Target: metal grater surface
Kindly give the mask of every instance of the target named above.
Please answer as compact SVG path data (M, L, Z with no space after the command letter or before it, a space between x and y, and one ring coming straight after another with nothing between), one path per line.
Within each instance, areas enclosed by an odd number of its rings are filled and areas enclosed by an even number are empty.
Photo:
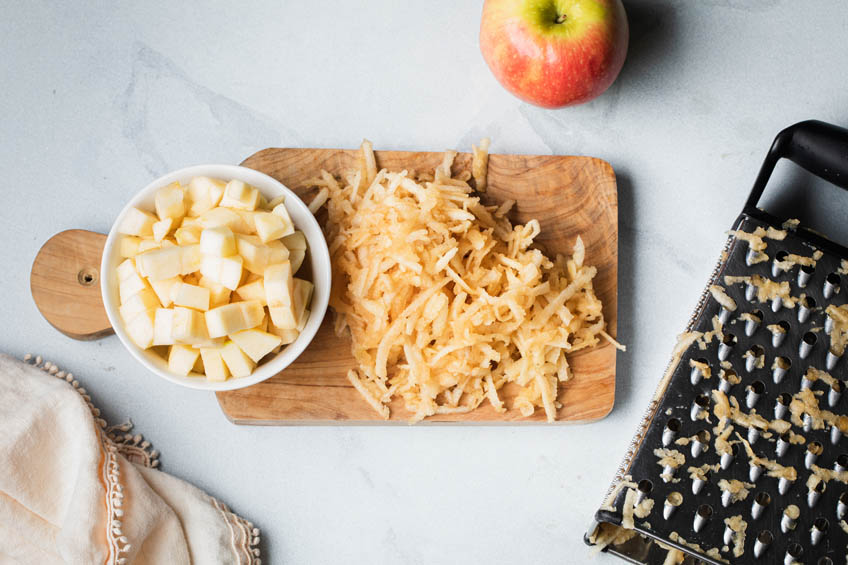
M780 221L754 207L778 157L793 158L778 143L792 128L830 126L819 122L803 122L779 134L744 212L739 216L725 250L687 329L711 337L692 342L671 364L615 481L628 481L630 486L613 491L612 498L597 513L586 540L590 545L599 524L619 525L637 507L632 529L639 534L624 543L609 546L606 550L634 564L681 563L669 558L669 547L683 552L686 563L845 564L848 552L848 436L848 394L842 394L848 377L848 354L842 358L831 352L831 337L840 338L844 325L834 323L826 308L848 304L848 274L841 273L848 251L807 230L786 230L785 239L764 237L763 262L747 238L737 234L780 229ZM715 448L719 419L735 401L737 407L725 427L734 427L720 453ZM814 265L780 263L788 254L814 259ZM774 289L776 284L788 285L788 293L767 292L757 293L760 286ZM728 485L743 485L748 492L744 498L729 492ZM659 449L677 451L661 465ZM839 129L840 138L848 149L848 132ZM718 334L708 334L716 329L715 321L722 322ZM745 521L743 539L739 532L741 520ZM815 408L828 411L823 420ZM690 468L701 468L706 472L690 473ZM757 280L731 278L760 276ZM847 150L842 157L848 167Z

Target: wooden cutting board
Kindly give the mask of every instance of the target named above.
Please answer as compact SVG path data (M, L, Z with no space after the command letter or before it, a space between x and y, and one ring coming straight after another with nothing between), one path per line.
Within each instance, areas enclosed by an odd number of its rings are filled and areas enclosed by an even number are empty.
M618 243L617 194L615 176L609 164L596 158L563 156L490 155L486 201L493 203L511 199L517 202L510 219L522 223L536 217L543 228L537 241L549 254L570 253L577 235L581 235L587 248L587 262L599 268L594 289L603 302L609 333L616 336L617 308L617 252ZM385 423L346 380L347 370L355 366L348 339L334 336L330 311L314 340L298 360L276 376L249 388L215 393L225 415L234 423L267 425ZM59 330L76 339L91 339L107 334L110 329L98 295L97 270L105 236L82 230L69 230L51 238L37 255L31 277L32 293L42 314ZM574 379L560 386L558 422L587 422L605 417L614 404L616 349L605 343L569 357ZM300 195L305 195L304 183L325 169L336 176L357 165L358 150L273 148L259 151L241 164L271 175ZM441 415L430 418L425 422L502 423L544 422L544 412L539 408L531 418L523 418L516 410L498 414L487 402L469 414ZM378 167L393 170L431 170L442 161L442 152L376 151ZM390 406L392 416L388 423L406 423L410 415L396 399ZM461 153L455 159L454 172L470 168L471 154ZM500 393L508 408L518 389L509 384Z
M598 267L595 288L604 305L604 313L612 336L616 333L618 221L616 181L609 163L588 157L501 155L490 155L487 198L495 203L510 199L518 202L512 220L524 222L537 217L543 229L538 240L549 253L571 252L577 234L581 235L587 247L587 262ZM313 342L295 363L271 379L244 389L216 393L221 407L231 421L241 424L349 423L384 422L362 398L346 379L348 369L355 367L348 338L337 338L332 330L330 312ZM616 350L608 343L570 357L575 378L560 388L559 400L563 405L558 414L559 421L593 421L608 415L614 403ZM356 166L358 151L325 149L265 149L246 159L243 165L269 174L299 194L303 194L303 184L324 169L336 176ZM431 171L442 161L442 152L412 152L376 151L378 169ZM544 421L544 413L540 409L532 418L524 418L515 410L499 415L487 402L469 414L434 416L426 421L484 423ZM398 398L390 405L392 422L405 423L410 416ZM471 154L458 154L453 168L455 172L470 168ZM516 388L507 386L502 394L508 406L517 392Z

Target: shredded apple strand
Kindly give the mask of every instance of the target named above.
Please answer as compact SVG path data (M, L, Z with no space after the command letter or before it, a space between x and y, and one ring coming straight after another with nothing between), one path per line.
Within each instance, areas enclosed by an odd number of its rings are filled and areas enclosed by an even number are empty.
M544 409L548 422L556 419L558 383L571 378L566 354L611 339L606 333L601 304L592 287L595 267L584 265L585 247L578 236L572 257L557 256L553 261L531 245L541 229L537 220L515 226L505 217L513 202L485 207L472 192L467 171L453 178L450 170L456 153L450 151L432 174L378 170L370 142L362 144L359 167L337 179L325 171L309 185L318 187L321 200L325 198L328 217L325 230L331 253L334 276L330 304L336 313L336 332L350 331L352 350L359 367L348 375L350 381L382 418L389 418L388 402L398 395L415 422L432 415L469 412L487 399L498 412L512 407L529 417L538 406ZM509 381L521 387L511 407L506 406L498 392ZM472 166L478 183L487 153L477 148Z

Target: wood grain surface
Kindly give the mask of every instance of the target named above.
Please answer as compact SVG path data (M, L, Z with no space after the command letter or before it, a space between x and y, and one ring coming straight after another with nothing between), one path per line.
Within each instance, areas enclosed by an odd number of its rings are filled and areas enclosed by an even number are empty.
M518 222L539 219L542 230L537 242L550 254L561 252L570 253L577 235L581 235L587 247L587 262L599 268L594 287L603 304L609 333L616 334L618 218L615 175L609 164L601 160L587 157L552 156L490 155L486 200L492 203L511 199L518 202L510 219ZM222 409L231 421L240 424L316 424L385 423L348 383L345 374L355 365L348 338L337 338L332 331L331 312L327 317L313 342L295 363L271 379L244 389L216 393ZM614 403L616 350L606 343L593 349L582 351L570 357L574 378L560 387L558 422L585 422L600 419L609 413ZM308 195L304 185L324 169L336 175L356 166L358 151L352 150L318 149L272 149L258 152L244 161L243 165L269 174L303 197ZM490 423L544 422L544 412L539 408L531 418L524 418L515 410L500 415L486 403L469 414L443 415L430 418L425 422ZM442 161L442 152L411 152L377 151L378 167L393 170L431 170ZM398 398L391 405L391 423L405 423L410 416ZM471 155L463 152L455 160L454 173L470 167ZM501 393L508 407L517 392L517 387L507 385Z
M83 340L94 339L111 333L112 329L105 311L101 297L99 271L101 258L107 235L78 229L59 232L44 244L34 260L30 276L31 292L38 309L50 324L70 337Z

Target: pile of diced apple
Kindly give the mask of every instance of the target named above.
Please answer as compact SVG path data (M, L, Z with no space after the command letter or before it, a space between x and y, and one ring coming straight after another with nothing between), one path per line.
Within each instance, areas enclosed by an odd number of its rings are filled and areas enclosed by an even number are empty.
M170 371L180 375L204 374L210 382L248 376L262 360L296 339L308 320L313 283L295 276L307 253L304 233L295 230L282 196L267 203L257 189L238 180L226 182L206 177L194 177L185 187L176 182L158 190L155 196L155 214L135 208L130 209L117 229L123 235L119 249L124 260L118 267L120 313L131 340L141 349L152 349L167 360Z

